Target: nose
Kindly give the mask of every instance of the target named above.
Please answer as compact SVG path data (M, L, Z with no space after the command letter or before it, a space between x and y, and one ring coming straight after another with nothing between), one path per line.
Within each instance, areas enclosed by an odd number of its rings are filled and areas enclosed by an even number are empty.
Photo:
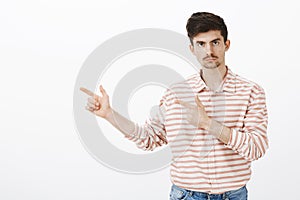
M205 46L205 51L207 55L211 55L213 53L213 49L212 45L209 44Z

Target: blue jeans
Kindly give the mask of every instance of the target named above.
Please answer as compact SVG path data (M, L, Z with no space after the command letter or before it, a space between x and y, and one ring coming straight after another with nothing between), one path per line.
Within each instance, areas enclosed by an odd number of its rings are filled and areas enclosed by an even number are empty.
M230 191L220 194L211 194L200 192L192 191L177 187L176 185L173 185L171 189L170 198L170 200L247 200L247 190L246 186L244 186L239 189Z

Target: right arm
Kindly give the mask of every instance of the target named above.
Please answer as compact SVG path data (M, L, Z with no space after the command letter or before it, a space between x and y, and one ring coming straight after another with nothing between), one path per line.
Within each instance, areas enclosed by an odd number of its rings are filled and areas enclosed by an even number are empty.
M109 97L106 92L102 86L100 86L100 91L103 96L99 96L88 90L84 88L79 89L84 92L90 96L87 103L86 109L92 113L106 120L110 123L121 132L124 136L130 140L134 141L138 147L144 150L152 150L158 146L162 146L163 144L167 144L166 135L162 114L162 112L158 112L153 118L148 119L144 125L140 126L123 116L116 111L112 109L109 103ZM162 103L159 108L162 109Z

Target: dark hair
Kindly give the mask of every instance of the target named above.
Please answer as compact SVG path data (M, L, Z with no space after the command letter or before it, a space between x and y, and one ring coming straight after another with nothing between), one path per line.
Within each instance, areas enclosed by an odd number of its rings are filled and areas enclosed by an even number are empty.
M207 32L211 30L217 30L221 31L221 35L223 36L224 40L225 43L227 40L228 33L226 25L224 21L221 17L211 13L205 12L196 12L198 13L193 13L187 22L186 29L192 45L193 45L193 39L198 33L202 33Z

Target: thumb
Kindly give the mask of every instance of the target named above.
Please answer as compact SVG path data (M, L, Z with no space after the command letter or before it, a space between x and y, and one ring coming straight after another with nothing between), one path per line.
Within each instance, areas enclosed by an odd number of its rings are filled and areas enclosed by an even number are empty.
M204 108L202 107L204 107L200 100L196 95L195 97L195 101L198 107Z
M100 86L100 92L101 92L103 96L107 95L107 94L105 90L101 84Z

